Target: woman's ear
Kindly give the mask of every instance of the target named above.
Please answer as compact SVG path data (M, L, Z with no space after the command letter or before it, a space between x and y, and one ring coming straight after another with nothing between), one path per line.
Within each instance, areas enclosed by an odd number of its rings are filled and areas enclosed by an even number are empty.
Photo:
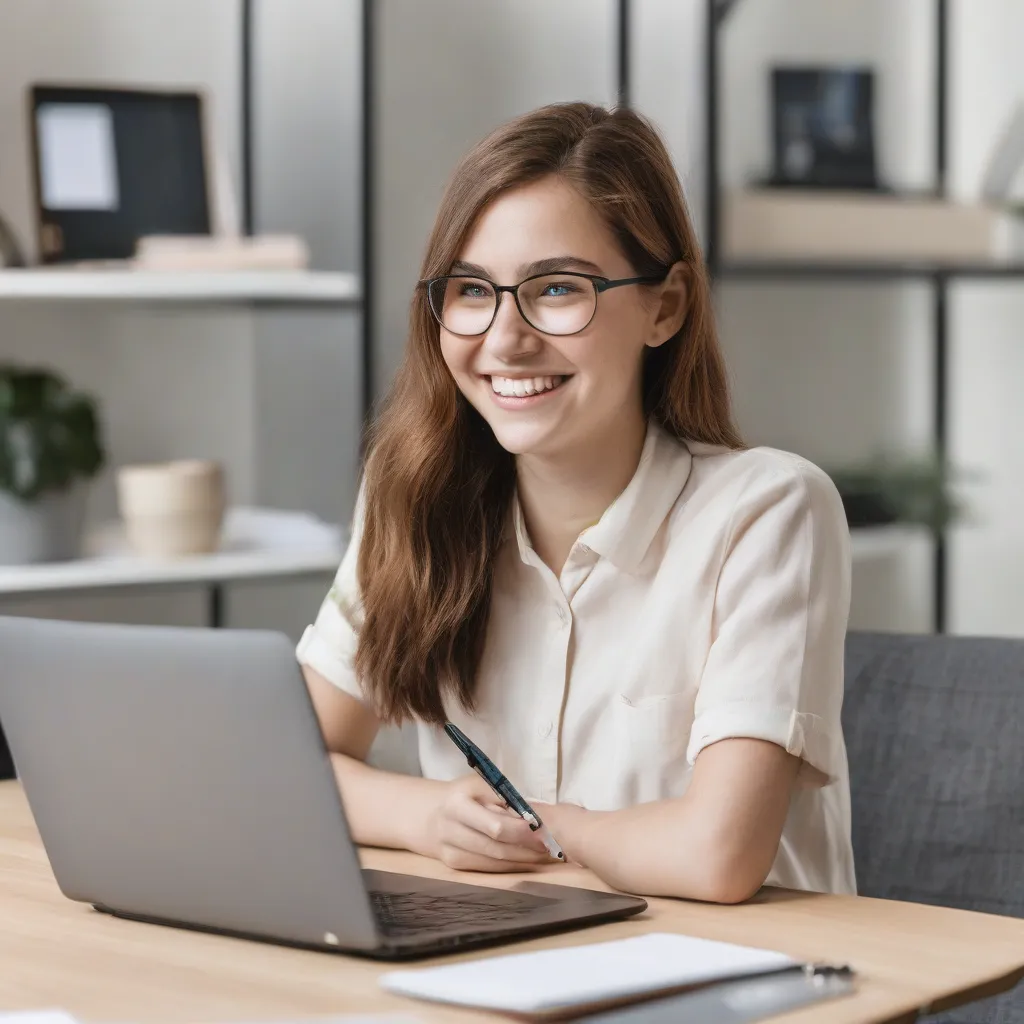
M650 337L646 344L653 348L659 347L677 334L685 320L689 305L690 290L689 286L690 274L688 265L680 260L672 265L666 278L658 288Z

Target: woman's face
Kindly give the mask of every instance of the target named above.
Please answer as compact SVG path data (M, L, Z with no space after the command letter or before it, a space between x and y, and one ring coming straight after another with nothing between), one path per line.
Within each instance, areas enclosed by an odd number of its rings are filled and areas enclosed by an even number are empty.
M664 290L628 285L598 294L596 314L582 332L562 337L542 332L523 319L511 294L501 293L496 317L485 334L468 338L440 328L442 354L461 392L491 426L499 443L511 453L557 458L601 442L632 419L642 417L641 374L644 347L664 343L678 328L681 317L666 316ZM504 193L481 213L450 273L487 279L499 285L514 285L538 273L573 271L614 279L637 276L602 219L574 189L554 177ZM546 280L543 291L535 292L535 320L560 316L573 288L587 283L557 276ZM466 284L461 288L467 305L488 300L485 291ZM681 307L686 290L679 284L675 304Z

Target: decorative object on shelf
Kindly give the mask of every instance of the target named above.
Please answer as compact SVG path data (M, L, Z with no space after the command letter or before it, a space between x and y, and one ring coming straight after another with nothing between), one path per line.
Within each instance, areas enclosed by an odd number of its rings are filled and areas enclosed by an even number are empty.
M127 260L133 255L137 239L144 234L208 234L212 229L212 173L206 152L203 98L196 92L37 84L29 89L30 125L40 258L43 263L97 260Z
M123 466L117 472L117 487L119 506L129 544L140 555L158 558L170 558L214 552L219 544L226 505L226 491L223 466L215 461L191 459L144 465Z
M969 510L955 489L955 481L966 476L933 458L903 459L879 458L869 462L828 471L840 494L851 528L874 526L898 523L921 526L936 534L941 534L952 524L963 519Z
M831 67L778 67L772 69L773 169L769 184L779 187L793 186L826 188L873 189L878 187L875 157L874 124L874 73L870 69Z
M910 262L977 263L997 265L1019 259L1024 252L1024 222L1012 212L992 205L956 203L922 196L903 196L880 192L758 188L727 193L722 206L722 246L728 260L769 260L859 262L875 264Z
M69 559L78 556L84 515L85 483L98 473L105 461L96 403L90 396L71 390L62 378L48 370L0 364L0 564L10 565Z
M18 243L13 231L0 213L0 268L20 268L26 265L24 254Z
M204 271L229 271L306 270L309 264L309 250L304 240L295 235L267 235L236 237L220 236L178 236L147 236L139 239L132 265L134 269L167 272Z

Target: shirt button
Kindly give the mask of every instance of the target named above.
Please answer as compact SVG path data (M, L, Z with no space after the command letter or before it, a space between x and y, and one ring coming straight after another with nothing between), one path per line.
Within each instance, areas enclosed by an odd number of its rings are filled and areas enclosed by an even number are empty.
M557 606L557 614L558 618L563 625L567 624L569 620L569 616L565 608L561 606Z
M553 731L553 723L550 721L541 723L538 727L538 734L542 740L549 737Z

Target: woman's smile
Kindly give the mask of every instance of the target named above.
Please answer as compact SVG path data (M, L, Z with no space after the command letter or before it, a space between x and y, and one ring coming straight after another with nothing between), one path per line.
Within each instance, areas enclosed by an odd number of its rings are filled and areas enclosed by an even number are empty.
M525 377L510 377L495 375L485 375L484 378L489 384L493 401L501 408L511 410L521 410L534 407L551 399L557 392L561 392L573 375L541 375Z

